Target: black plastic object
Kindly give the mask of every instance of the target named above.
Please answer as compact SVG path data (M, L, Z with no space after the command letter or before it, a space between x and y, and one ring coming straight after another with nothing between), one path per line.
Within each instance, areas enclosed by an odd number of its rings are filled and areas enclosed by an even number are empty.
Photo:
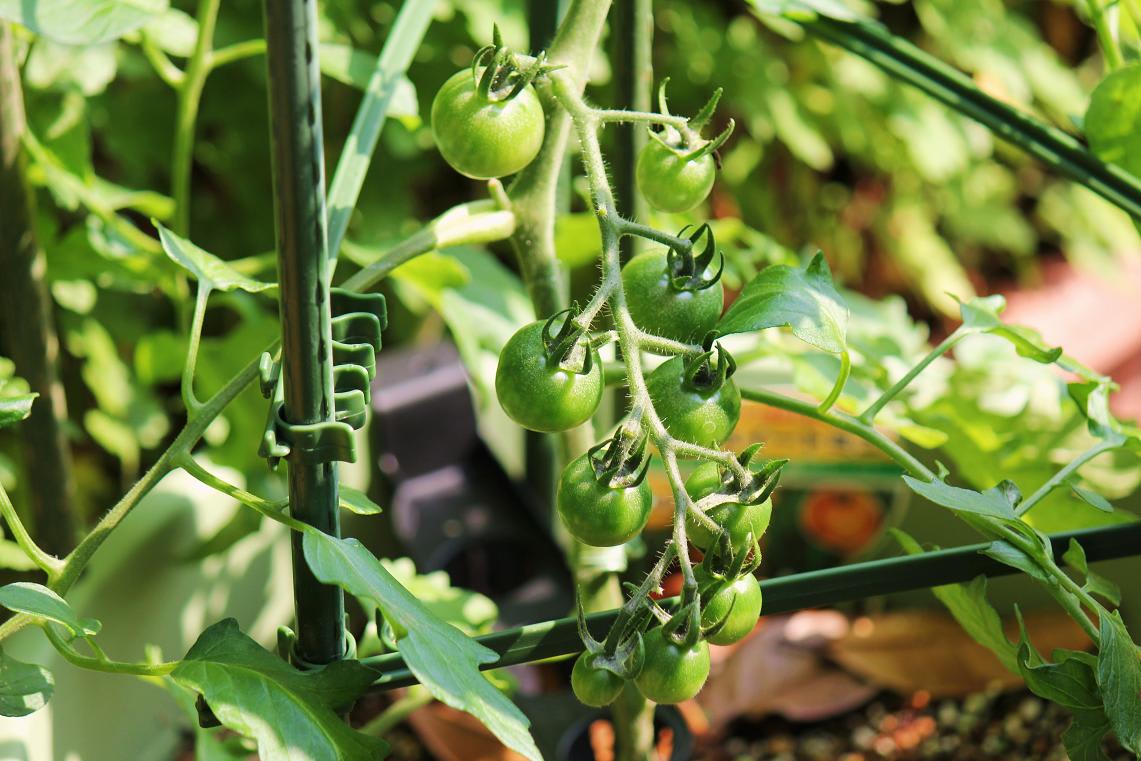
M689 761L692 757L695 738L677 707L666 705L657 705L654 714L654 726L655 744L663 729L670 729L672 736L672 749L668 761ZM575 722L565 731L558 745L556 756L557 761L596 761L596 756L591 746L589 731L590 726L595 720L610 718L609 709L601 709Z
M563 616L573 607L573 587L560 550L536 521L523 493L517 489L479 437L467 376L453 346L443 343L426 349L389 351L377 358L377 377L383 381L372 390L374 450L396 536L421 572L447 570L454 584L489 596L500 607L500 622L510 625Z

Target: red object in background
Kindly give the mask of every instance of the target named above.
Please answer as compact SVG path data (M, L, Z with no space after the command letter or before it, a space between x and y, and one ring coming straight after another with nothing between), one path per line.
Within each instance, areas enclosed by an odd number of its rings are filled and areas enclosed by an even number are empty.
M1122 389L1111 397L1111 407L1117 416L1125 418L1141 418L1141 259L1134 257L1117 263L1118 271L1109 276L1078 270L1063 260L1043 264L1043 285L1027 290L1013 289L1006 293L1008 307L1002 318L1011 323L1027 325L1039 331L1048 343L1063 347L1067 354L1097 371L1112 376Z
M881 526L884 512L880 500L868 492L853 490L834 490L822 489L808 494L800 508L800 519L802 530L814 542L825 549L844 555L849 555L864 549L877 534Z

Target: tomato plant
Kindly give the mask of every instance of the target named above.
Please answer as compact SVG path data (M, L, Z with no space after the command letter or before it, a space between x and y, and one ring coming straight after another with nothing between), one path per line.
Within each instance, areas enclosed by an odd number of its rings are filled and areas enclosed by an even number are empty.
M1141 754L1141 669L1120 590L1089 563L1136 552L1139 530L1122 501L1135 485L1141 430L1112 412L1116 383L1027 328L1004 321L1002 295L980 296L947 242L962 244L966 263L1001 249L1020 269L1044 241L1064 240L1083 250L1135 241L1141 198L1137 169L1138 6L1088 3L1105 77L1092 93L1004 8L928 3L915 15L923 29L1000 29L990 46L1056 64L1046 74L1003 65L1004 99L982 70L967 77L868 18L824 1L755 2L728 27L702 34L706 4L661 0L661 25L676 41L663 66L681 82L693 116L670 112L663 82L651 107L650 4L625 7L612 67L592 65L612 16L609 0L571 0L561 21L532 3L526 45L521 11L504 8L504 35L479 4L440 4L409 1L361 19L345 4L267 0L264 16L200 0L195 17L162 3L33 0L0 5L0 337L0 480L1 552L0 714L21 718L49 704L56 683L47 667L19 660L21 630L38 629L64 668L142 677L186 713L200 757L376 759L388 752L381 733L433 699L468 713L523 758L543 756L508 682L483 677L483 669L578 655L564 682L585 706L610 708L626 758L649 757L646 701L671 704L695 698L714 670L709 646L741 642L775 598L758 576L784 458L764 459L738 428L743 404L761 404L842 431L884 454L916 497L958 516L985 544L933 554L898 530L902 556L775 584L785 611L930 584L953 616L1037 694L1073 710L1063 742L1073 758L1097 758L1104 735ZM383 509L350 482L363 469L382 479L401 459L385 451L377 468L354 468L385 377L376 353L447 331L462 360L484 440L506 475L487 494L529 500L573 581L579 616L495 633L495 602L388 556L399 551L358 528ZM1089 639L1091 650L1038 653L1024 630L1011 642L986 594L985 576L1015 569L1037 584ZM140 651L153 621L208 615L214 623L131 659L111 637L112 603L137 595L105 594L118 552L135 587L157 587L213 593L170 616L134 613ZM127 515L161 513L164 501L195 527L194 543L153 553L154 538ZM287 586L271 551L289 536L290 603L228 601L246 572L267 597ZM863 65L776 37L752 17L777 15L773 29L799 28L865 59ZM437 455L451 447L446 407L436 406L407 432ZM931 48L969 69L997 59L944 34L929 34ZM356 728L343 718L364 693L410 688ZM863 269L889 278L868 291L905 290L927 322L912 320L903 299L860 296ZM651 466L665 484L669 529L651 529ZM477 508L438 522L442 536L492 522ZM357 47L376 22L387 35L376 61ZM1015 150L994 153L983 127L1040 163L1029 167ZM276 654L238 626L279 633ZM415 391L426 396L443 376L425 370ZM454 173L486 182L472 201ZM680 580L677 599L658 598L668 573ZM613 71L615 103L592 78ZM326 147L343 146L327 183ZM791 251L813 238L830 254Z

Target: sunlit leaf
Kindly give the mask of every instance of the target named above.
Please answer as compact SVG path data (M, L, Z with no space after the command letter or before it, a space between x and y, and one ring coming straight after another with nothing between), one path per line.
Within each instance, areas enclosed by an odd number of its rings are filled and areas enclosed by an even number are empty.
M0 428L8 426L27 418L30 414L33 403L38 394L32 393L24 393L10 396L0 396Z
M764 269L747 285L719 323L717 329L722 335L755 331L775 327L788 326L798 338L824 351L837 354L845 350L848 309L833 283L830 271L822 253L817 253L804 269L777 264Z
M376 673L354 660L337 661L318 669L300 671L266 650L240 631L235 619L226 619L205 630L170 676L179 684L201 694L218 720L229 729L256 740L262 759L340 759L344 761L371 761L385 757L388 745L382 741L352 730L339 715L374 681Z
M1092 149L1102 160L1119 165L1137 177L1141 177L1141 64L1134 64L1113 72L1104 78L1093 91L1084 120L1084 128Z
M176 235L162 225L156 223L163 249L170 258L190 272L202 286L221 291L231 291L237 289L252 293L257 293L277 286L275 284L254 280L236 271L226 262L198 247L189 241Z
M382 513L382 508L371 500L367 495L360 491L342 484L338 487L340 506L358 515L375 515Z
M22 662L10 656L0 648L0 715L8 717L21 717L33 713L46 705L54 691L54 680L50 672L39 666Z
M1017 520L1012 504L997 488L983 492L952 486L940 480L927 482L905 475L903 480L916 493L932 502L957 512L969 513L1009 521Z
M71 631L74 636L90 636L98 634L101 628L99 620L79 617L67 602L51 589L39 584L27 582L17 582L0 587L0 605L10 610L62 625Z
M986 333L999 336L1009 341L1020 355L1044 364L1053 363L1062 356L1062 349L1058 347L1048 347L1036 332L1029 328L1003 323L999 316L1006 306L1004 297L997 295L974 298L960 304L960 308L964 328L971 332Z
M1118 612L1108 613L1102 611L1100 618L1100 643L1097 665L1098 678L1107 718L1122 746L1135 754L1141 754L1141 673L1141 665L1136 648Z
M541 761L541 756L528 731L528 720L511 701L480 673L478 665L494 662L498 656L434 615L387 571L364 546L354 539L338 539L315 530L305 531L303 543L306 560L318 579L325 583L338 585L354 596L373 602L396 627L407 632L397 640L400 653L419 681L440 701L475 716L507 746L534 761Z
M88 45L111 41L143 25L152 17L163 12L168 6L167 0L0 0L0 19L16 22L39 34L61 43L71 45Z

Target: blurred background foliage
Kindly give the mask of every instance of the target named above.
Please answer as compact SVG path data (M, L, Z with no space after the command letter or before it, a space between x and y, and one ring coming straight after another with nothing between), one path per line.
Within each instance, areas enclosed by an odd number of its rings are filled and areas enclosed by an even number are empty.
M739 128L723 154L723 169L710 204L689 217L651 219L665 229L710 216L728 257L727 283L732 289L763 266L820 247L845 288L874 297L899 296L880 305L853 297L856 325L871 325L866 364L894 367L922 353L929 330L941 335L958 315L954 299L1037 282L1044 262L1061 259L1105 274L1141 249L1129 218L1088 191L1054 175L967 120L848 53L806 38L795 25L754 15L742 2L665 0L655 3L655 80L669 74L671 110L692 114L716 86L726 89L718 119L736 118ZM85 512L97 511L137 475L172 432L181 410L177 392L190 294L186 283L150 236L149 218L168 221L176 98L150 64L163 55L181 62L193 49L195 7L183 1L124 41L80 48L28 37L22 41L33 179L41 188L38 223L57 311ZM965 70L983 90L1072 132L1101 73L1095 35L1070 3L985 0L921 0L858 6L935 55ZM529 48L523 0L437 2L437 19L414 61L352 220L343 258L362 265L452 204L484 194L482 188L450 171L435 151L426 116L430 93L490 37L493 18L516 47ZM189 234L196 243L254 275L272 272L272 219L263 58L254 54L215 70L206 83L198 115ZM988 487L997 477L994 447L1022 453L1005 475L1049 464L1049 447L1017 448L1001 430L1003 421L1028 410L1010 386L1035 385L1023 363L1004 377L992 357L981 359L985 380L976 379L967 353L951 378L905 421L913 443L945 446L950 460ZM446 330L472 331L440 295L449 290L471 309L483 298L472 287L495 277L499 294L519 290L503 250L492 255L432 256L404 269L386 286L394 315L387 344L432 341ZM393 3L334 0L320 4L328 165L334 164L376 54L396 13ZM207 394L262 348L277 330L272 302L239 292L216 296L207 324L199 381ZM266 478L252 441L262 423L263 407L252 389L208 434L218 459L258 480ZM582 289L594 278L597 237L589 214L571 213L559 222L559 251ZM261 5L244 0L224 4L218 21L215 49L261 36ZM797 385L812 392L833 376L826 357L799 359ZM497 330L474 336L455 335L478 381L476 346L495 352ZM614 82L603 55L593 68L593 97L610 101ZM1055 395L1050 431L1067 404L1057 382L1044 379ZM13 450L0 463L5 483L15 487ZM986 402L985 382L1004 395L1005 407ZM583 188L577 184L572 212L581 212ZM921 431L920 419L930 428L952 428L944 436ZM1129 479L1111 490L1114 497L1131 490ZM503 327L527 318L524 306Z

